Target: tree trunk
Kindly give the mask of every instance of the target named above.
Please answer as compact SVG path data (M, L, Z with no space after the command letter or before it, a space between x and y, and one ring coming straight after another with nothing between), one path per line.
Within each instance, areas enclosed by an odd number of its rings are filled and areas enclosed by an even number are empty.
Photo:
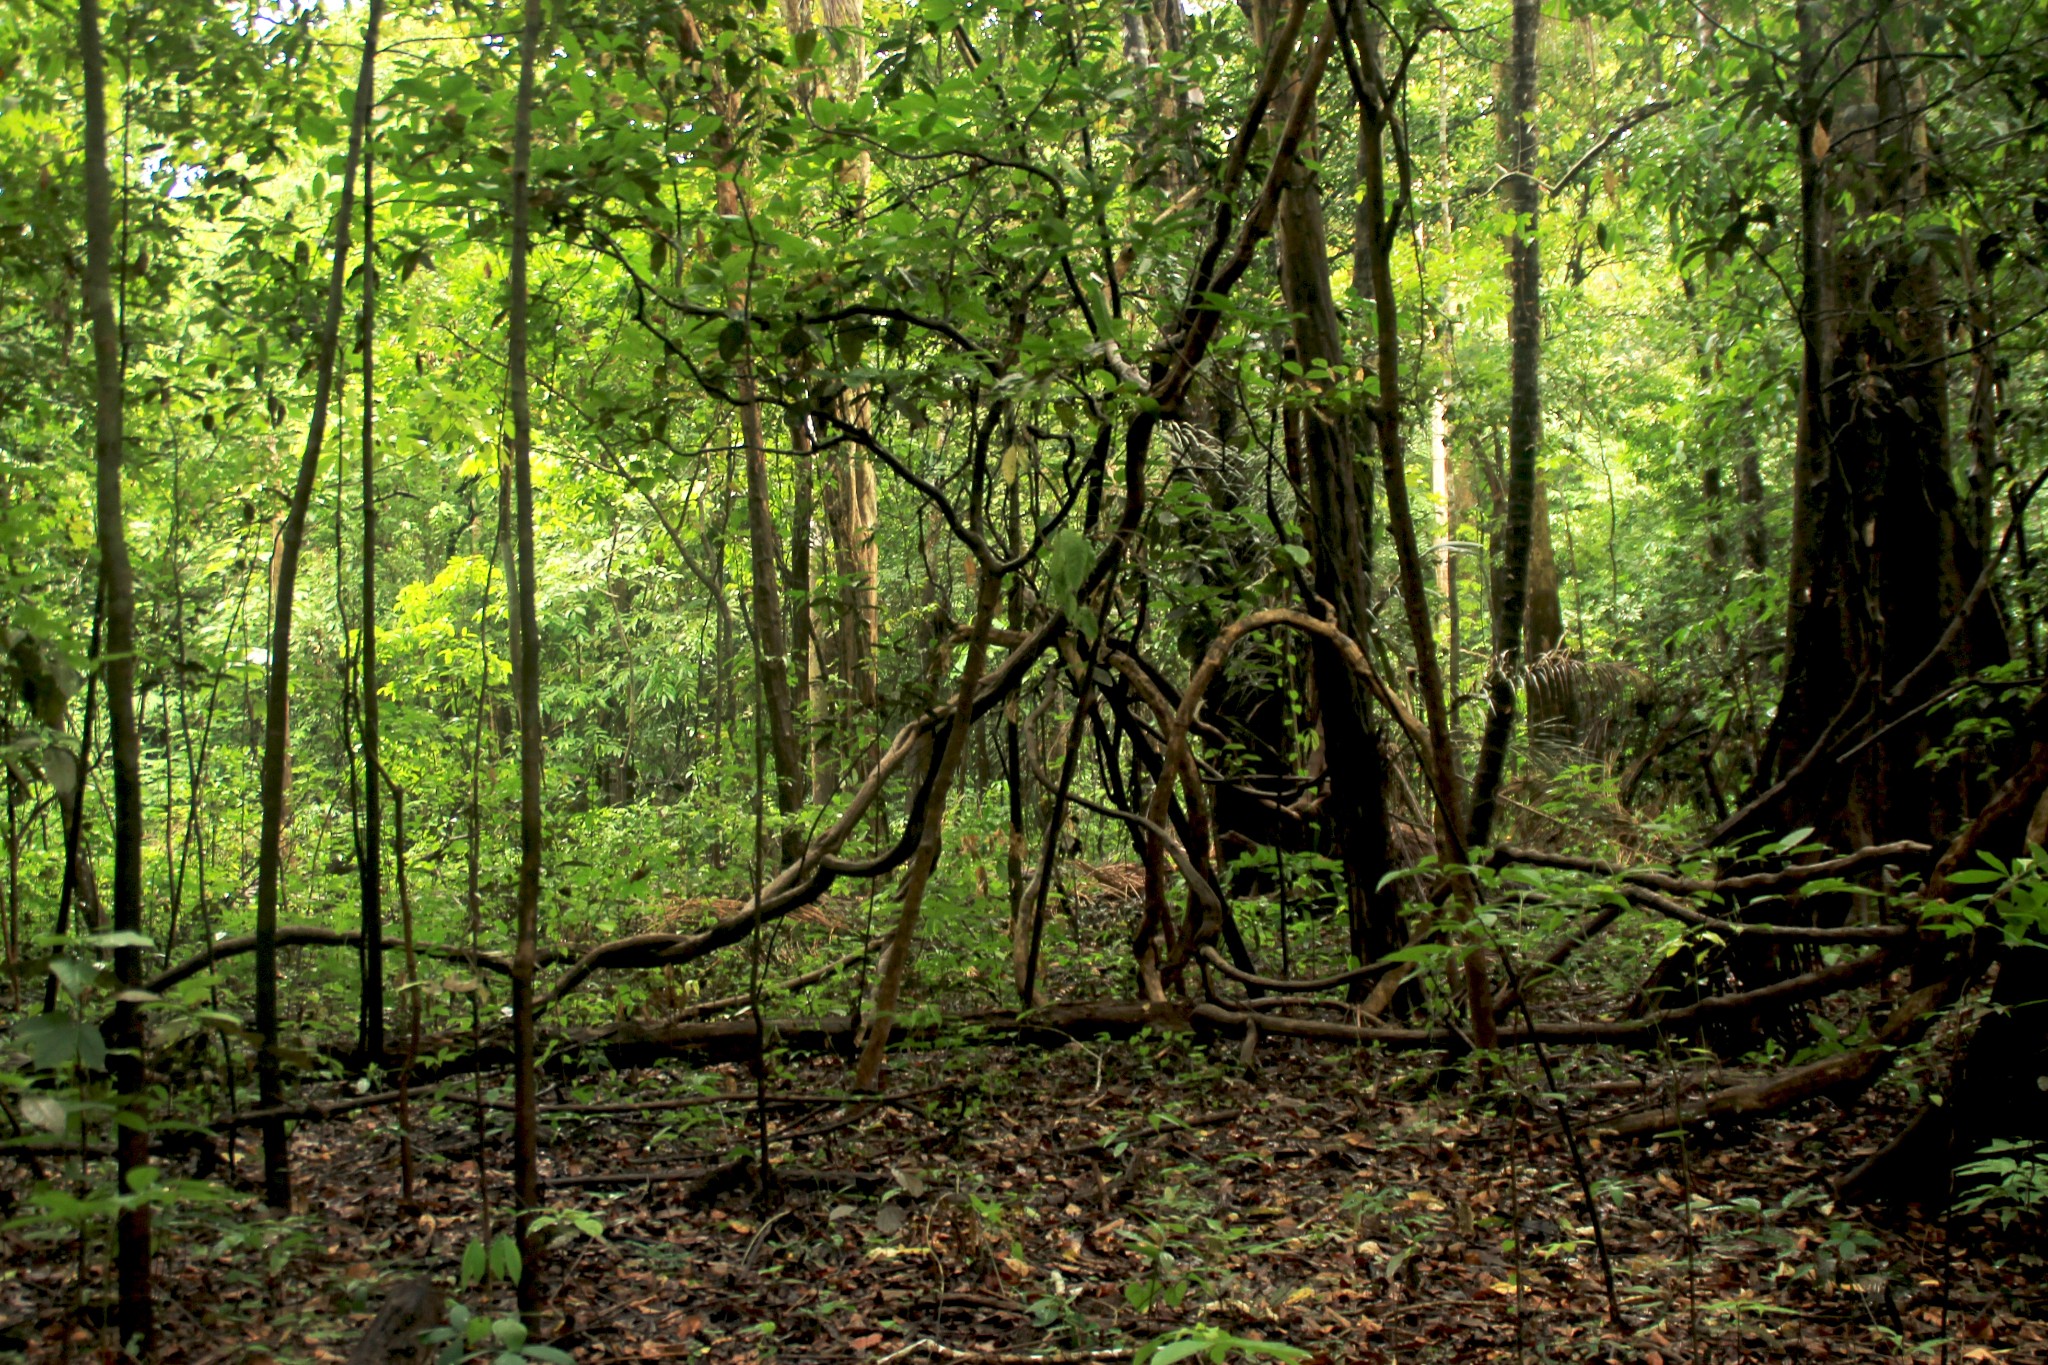
M925 814L925 825L905 877L901 908L895 932L879 965L877 984L857 1065L855 1083L857 1089L872 1090L878 1082L926 890L942 849L946 801L973 728L973 702L986 666L989 633L1001 594L1001 577L981 567L975 612L952 716L943 747L933 750L934 769Z
M518 571L514 603L520 638L514 660L514 686L519 699L520 848L512 986L514 1049L514 1180L516 1235L522 1259L517 1296L521 1315L533 1330L541 1305L539 1273L543 1244L531 1227L541 1202L538 1166L538 1108L534 1000L542 852L542 733L539 700L540 655L537 620L533 490L531 474L532 426L529 396L529 183L536 60L543 27L540 0L525 0L510 168L510 245L508 279L508 375L513 427L513 463Z
M1528 737L1532 744L1542 739L1552 745L1569 744L1579 735L1576 682L1569 660L1558 653L1565 645L1559 573L1551 531L1550 502L1547 484L1540 470L1536 474L1531 509L1531 532L1524 623L1524 689L1528 710Z
M1911 711L1959 676L2006 659L2008 647L1991 593L1964 611L1983 564L1949 473L1945 315L1936 254L1918 250L1909 230L1885 228L1864 240L1834 222L1830 205L1846 203L1855 220L1913 220L1929 199L1922 99L1881 31L1873 37L1866 101L1827 114L1821 101L1839 84L1823 63L1829 40L1812 5L1800 7L1802 55L1797 119L1801 183L1803 355L1789 580L1788 654L1783 689L1755 783L1765 796L1739 818L1760 826L1813 825L1830 842L1854 845L1904 837L1944 839L1963 825L1972 802L1967 763L1923 764L1943 721L1930 716L1889 728L1839 763L1825 751Z
M1357 458L1357 442L1377 440L1372 424L1323 404L1320 391L1348 369L1328 265L1328 247L1321 195L1314 173L1298 161L1289 168L1274 223L1282 295L1292 318L1292 354L1310 375L1321 375L1300 416L1303 463L1302 515L1315 593L1334 607L1338 629L1354 640L1366 639L1371 616L1370 565L1372 556L1370 467ZM1335 648L1318 638L1310 646L1330 791L1330 812L1346 874L1350 953L1366 962L1401 946L1400 899L1382 886L1388 863L1385 764L1369 698ZM1274 117L1285 122L1295 99L1315 97L1297 81L1284 86L1273 101ZM1281 18L1275 6L1262 7L1256 35L1265 46Z
M815 772L809 759L815 747L815 705L811 687L814 637L812 539L814 520L814 458L809 417L792 413L788 422L794 464L792 520L788 576L785 593L788 613L788 643L793 711L800 742L799 760L815 783Z
M733 363L733 390L738 400L746 485L745 499L749 537L752 623L758 646L755 654L765 716L756 717L756 724L765 724L775 771L781 861L794 862L802 852L802 835L796 818L804 800L803 765L790 679L791 658L781 595L780 542L770 503L770 482L754 364L754 335L750 324L741 324L748 329ZM738 96L713 83L712 94L725 119L712 139L718 157L716 197L718 214L728 220L740 220L748 213L738 185L742 162L731 128L741 111ZM734 288L730 303L743 315L751 310L751 281ZM702 40L693 17L685 15L689 45L702 53Z
M113 301L114 204L107 154L106 80L98 0L80 0L78 15L84 83L87 262L84 282L94 361L96 516L107 646L103 660L114 769L114 929L133 938L114 948L115 976L125 991L140 987L142 960L142 773L135 703L134 580L125 530L122 481L125 443L123 346ZM116 1158L119 1186L125 1192L147 1171L149 1155L143 1025L137 1005L125 999L116 1006L108 1032L115 1088L125 1110L137 1121L116 1127ZM138 1201L117 1215L117 1324L120 1358L149 1358L154 1348L150 1206Z
M315 396L305 446L289 506L279 533L272 565L273 595L269 666L266 685L260 784L261 831L258 854L256 997L259 1099L266 1108L283 1100L277 990L276 932L282 880L284 801L288 769L290 661L295 585L307 516L324 444L346 282L355 177L373 99L376 46L383 0L371 0L335 223L335 244L323 324L317 340ZM290 1208L291 1187L286 1130L281 1120L263 1125L265 1199L272 1208Z
M1508 242L1511 351L1504 550L1497 614L1498 636L1489 677L1489 710L1475 771L1467 843L1474 848L1489 843L1515 717L1515 677L1521 661L1537 479L1536 462L1541 436L1540 375L1540 255L1536 231L1540 189L1535 175L1536 133L1537 42L1541 13L1537 0L1515 0L1502 142L1509 173L1504 179L1504 204L1517 221Z
M376 293L373 172L374 160L370 130L365 127L363 161L364 233L362 279L362 384L361 477L362 527L360 633L360 720L364 770L363 840L359 860L363 944L361 983L361 1034L367 1055L381 1055L384 1049L385 1015L382 913L382 805L376 622L377 510L374 428L374 361Z
M1379 50L1378 32L1362 7L1352 7L1352 30L1363 89L1359 93L1359 166L1363 190L1356 212L1354 283L1373 305L1379 394L1375 417L1390 531L1396 546L1401 592L1431 744L1429 781L1434 789L1440 847L1454 857L1462 826L1447 706L1424 575L1408 494L1399 369L1399 315L1391 264L1398 224L1390 217L1387 203L1385 134L1392 119L1395 92L1389 88ZM1404 186L1411 177L1403 144L1395 138L1399 179Z

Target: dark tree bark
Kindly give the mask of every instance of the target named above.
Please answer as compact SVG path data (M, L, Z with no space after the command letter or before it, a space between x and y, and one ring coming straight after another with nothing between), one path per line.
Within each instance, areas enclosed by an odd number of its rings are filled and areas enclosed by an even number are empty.
M542 1305L539 1280L542 1244L531 1228L541 1202L538 1166L538 1106L534 1003L542 850L543 741L539 703L539 643L536 610L534 507L531 471L532 425L529 396L529 258L530 172L536 59L543 26L540 0L525 0L520 45L520 74L515 106L510 173L510 245L508 279L508 375L513 427L514 514L517 563L514 610L520 629L514 662L514 686L519 699L520 848L512 986L514 1049L514 1158L515 1228L522 1259L517 1295L521 1314L532 1328Z
M2008 943L1999 925L1985 934L1997 972L1987 1011L1955 1062L1943 1101L1926 1106L1889 1145L1844 1178L1841 1191L1850 1197L1881 1196L1926 1202L1945 1201L1954 1193L1950 1174L1996 1138L2048 1143L2048 1001L2048 947L2035 932ZM1981 867L1980 853L2011 860L2042 840L2043 801L2048 799L2048 699L2036 698L2022 718L2027 754L1963 831L1951 840L1937 863L1928 888L1929 898L1946 898L1965 892L1948 881L1955 872Z
M1540 369L1541 324L1539 247L1536 232L1540 190L1534 171L1537 152L1536 128L1537 43L1541 13L1537 0L1515 0L1503 141L1509 173L1504 179L1504 202L1518 222L1507 243L1510 302L1511 382L1503 562L1497 611L1498 629L1488 688L1489 711L1475 770L1467 842L1475 848L1491 841L1497 799L1515 719L1515 677L1521 662L1537 478L1536 462L1541 436Z
M78 15L84 86L87 262L84 283L93 349L97 539L104 604L106 652L102 660L111 733L114 786L114 929L139 938L142 927L142 775L135 701L134 581L125 529L122 480L125 449L123 346L113 301L114 203L107 157L106 77L98 0L80 0ZM117 1328L121 1358L149 1358L154 1347L150 1206L141 1201L117 1215ZM116 1006L109 1030L115 1091L138 1123L118 1125L115 1138L118 1179L124 1192L149 1164L149 1135L142 1107L145 1101L144 1029L137 1005L125 1000ZM114 950L115 975L124 989L134 990L141 982L142 950L139 942L124 942Z
M1951 479L1948 445L1946 313L1936 255L1921 250L1906 228L1851 235L1849 228L1891 214L1908 224L1929 202L1922 96L1881 29L1870 39L1877 56L1867 64L1867 100L1828 111L1823 100L1849 85L1829 72L1824 55L1833 50L1817 6L1800 6L1802 60L1796 122L1801 185L1803 354L1789 574L1788 654L1782 696L1765 743L1754 799L1723 838L1757 827L1813 825L1826 840L1853 845L1906 837L1944 839L1963 826L1972 802L1965 764L1923 765L1940 720L1929 715L1879 732L1960 676L2006 659L2007 643L1992 594L1970 595L1984 562ZM1830 204L1848 203L1851 221L1838 223Z
M1388 506L1388 523L1397 551L1401 597L1413 647L1416 673L1431 741L1429 780L1435 789L1439 841L1449 855L1459 848L1462 825L1447 705L1422 564L1408 495L1399 367L1399 309L1393 286L1392 255L1400 225L1397 217L1408 209L1406 188L1411 176L1403 137L1395 126L1393 144L1401 196L1390 213L1387 194L1388 134L1394 119L1394 91L1389 88L1376 30L1361 4L1350 6L1358 82L1359 166L1363 190L1356 212L1353 274L1373 309L1379 394L1374 419Z
M1348 367L1332 288L1321 190L1313 173L1297 161L1288 170L1274 226L1282 294L1292 318L1293 357L1316 379L1301 416L1302 512L1315 594L1333 607L1338 630L1354 639L1366 639L1371 619L1370 571L1372 547L1370 466L1358 459L1358 442L1376 442L1374 426L1323 402L1321 390ZM1402 942L1398 898L1380 885L1389 866L1384 760L1370 700L1338 653L1319 638L1310 647L1330 791L1330 812L1346 874L1350 952L1363 962L1386 954ZM1314 91L1290 82L1274 99L1275 117L1285 122L1296 99L1314 99ZM1258 37L1267 42L1279 19L1275 6L1262 9Z
M290 658L296 580L306 521L324 445L346 281L355 179L373 97L377 36L382 14L382 0L371 0L335 223L335 242L323 323L317 339L315 396L305 446L288 509L279 533L272 566L273 605L260 774L261 831L258 854L256 996L259 1098L266 1108L282 1101L276 939L283 861L283 823L289 747ZM288 1209L292 1198L286 1129L281 1120L263 1125L265 1201L273 1208Z

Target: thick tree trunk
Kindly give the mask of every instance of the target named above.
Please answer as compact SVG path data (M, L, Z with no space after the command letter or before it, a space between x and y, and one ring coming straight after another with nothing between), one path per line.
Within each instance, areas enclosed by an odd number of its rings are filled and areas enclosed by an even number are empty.
M543 1246L531 1227L541 1201L538 1162L538 1104L534 1001L542 854L543 740L539 702L540 653L537 621L533 488L531 474L532 426L529 396L529 178L536 63L543 25L540 0L525 0L510 168L510 243L508 281L508 388L513 421L514 516L518 574L512 608L519 623L519 648L514 660L514 685L519 701L520 851L512 980L514 1051L514 1180L516 1235L522 1257L517 1296L521 1315L532 1329L542 1304L539 1277Z
M107 154L106 80L98 0L80 0L78 15L84 83L87 262L84 282L94 361L96 516L106 634L103 662L114 766L114 929L137 938L114 949L115 976L126 991L140 986L142 957L142 775L135 701L134 581L126 536L122 484L125 440L123 346L113 301L114 203ZM149 1358L154 1347L150 1206L140 1202L117 1215L117 1326L120 1358ZM115 1141L118 1178L124 1192L147 1171L149 1154L144 1056L145 1030L135 1003L118 1003L108 1033L116 1091L135 1122L119 1125Z
M1999 924L1986 932L1997 974L1987 1009L1955 1063L1942 1102L1926 1106L1892 1143L1844 1178L1842 1192L1852 1197L1881 1196L1931 1202L1952 1198L1951 1173L1997 1139L2011 1139L2038 1144L2048 1141L2048 946L2036 930L2008 943ZM1930 880L1930 898L1945 898L1958 892L1947 880L1956 872L1981 867L1980 853L2008 861L2042 840L2043 801L2048 799L2048 700L2037 698L2026 713L2021 727L2028 744L2026 756L1987 801L1970 825L1947 845Z
M1504 558L1497 611L1498 635L1489 676L1488 715L1475 771L1467 843L1475 848L1491 841L1497 799L1515 719L1515 677L1521 661L1537 479L1536 462L1541 436L1540 373L1541 320L1539 247L1536 232L1540 190L1535 174L1536 132L1537 43L1541 12L1538 0L1515 0L1503 144L1510 173L1504 179L1504 204L1517 220L1508 242L1510 365L1511 391L1508 430Z
M1310 646L1330 792L1330 812L1346 874L1350 952L1364 962L1401 945L1400 900L1380 885L1389 866L1384 760L1369 698L1335 649L1318 638ZM1337 628L1352 639L1365 639L1371 619L1370 565L1372 556L1370 467L1358 458L1356 443L1377 441L1373 425L1321 401L1330 379L1315 380L1300 417L1303 464L1302 512L1315 593L1335 609ZM1321 191L1313 173L1298 162L1291 167L1281 193L1274 230L1283 298L1292 317L1293 356L1311 375L1341 376L1349 369L1331 283ZM1315 96L1292 81L1274 97L1274 116L1285 123L1295 100ZM1262 8L1258 36L1266 44L1281 18L1271 5Z
M324 316L317 342L315 396L292 498L279 533L272 565L273 601L260 774L261 830L258 853L256 998L259 1098L267 1108L282 1100L275 936L282 886L285 789L288 776L290 664L295 587L308 510L316 482L326 432L347 273L355 178L373 99L377 36L382 15L382 0L371 0L335 223L335 243ZM272 1208L289 1209L292 1196L285 1124L278 1122L263 1126L265 1199Z
M1755 826L1812 825L1831 842L1857 844L1903 837L1945 839L1964 824L1972 802L1965 762L1929 767L1922 761L1938 738L1939 716L1884 728L1963 674L2005 660L2008 648L1992 594L1969 597L1984 562L1951 479L1948 448L1946 315L1936 254L1917 250L1911 231L1884 229L1864 240L1846 231L1856 221L1892 215L1909 224L1929 200L1922 97L1879 31L1864 103L1846 105L1826 119L1825 93L1842 87L1823 63L1830 46L1814 5L1800 6L1802 61L1797 129L1801 179L1803 351L1785 681L1755 783L1763 796L1742 819ZM1848 203L1852 223L1837 224L1829 205Z

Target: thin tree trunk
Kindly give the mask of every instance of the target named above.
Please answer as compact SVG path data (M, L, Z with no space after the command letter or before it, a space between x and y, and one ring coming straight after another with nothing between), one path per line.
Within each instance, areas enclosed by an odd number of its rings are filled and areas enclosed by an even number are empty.
M83 842L84 803L82 798L91 764L94 722L101 671L95 667L88 676L78 753L72 765L68 784L50 773L60 817L60 832L63 843L63 866L53 933L60 939L69 933L74 901L84 905L89 922L97 917L92 907L98 898L88 854ZM103 574L96 581L93 615L88 654L91 661L99 659L104 631L106 585ZM56 1009L58 985L55 975L45 977L42 1011L47 1014ZM62 711L53 711L61 723Z
M410 1081L420 1048L422 1023L415 924L408 877L404 789L391 782L393 805L393 855L400 909L403 950L403 976L401 986L406 1024L405 1058L398 1078L401 1180L401 1197L409 1208L415 1200L416 1165L412 1139L410 1101Z
M946 801L973 727L973 702L986 665L988 640L996 608L1001 598L1001 577L981 567L976 607L954 708L944 747L933 752L935 766L927 803L924 829L905 875L901 909L894 934L879 965L877 985L856 1070L855 1087L872 1090L878 1082L928 883L942 850Z
M1459 583L1457 541L1463 518L1463 483L1454 469L1451 436L1451 381L1456 361L1455 332L1446 291L1444 312L1436 336L1444 372L1431 398L1430 426L1432 491L1439 504L1441 544L1437 570L1437 584L1442 602L1447 697L1450 701L1447 722L1454 732L1461 673ZM1439 148L1438 176L1447 184L1451 175L1451 101L1440 104L1438 124ZM1446 245L1451 243L1453 229L1452 196L1443 196L1441 225ZM1456 770L1455 748L1451 766Z
M736 366L735 385L742 402L740 415L746 467L746 502L749 533L752 608L759 647L758 658L770 751L774 762L780 850L783 863L794 862L801 853L802 836L797 820L804 794L803 767L790 680L790 656L779 583L779 538L769 501L769 476L751 355L743 353ZM739 212L737 187L729 178L720 180L721 212Z
M1966 476L1970 494L1966 524L1973 544L1982 552L1994 545L1993 504L1999 473L2009 465L2000 448L2001 414L2005 407L2005 387L1998 351L1994 314L1996 269L2005 248L1987 237L1963 257L1971 345L1972 383L1966 432L1972 455Z
M1013 697L1005 704L1004 747L1008 823L1006 857L1012 961L1020 969L1017 974L1020 987L1029 972L1023 970L1029 952L1028 945L1035 937L1034 929L1024 923L1023 912L1026 901L1024 878L1025 837L1024 812L1024 719L1020 697ZM1021 527L1022 469L1013 469L1007 493L1008 534L1012 554L1022 547ZM1026 630L1021 577L1013 580L1006 609L1011 630ZM1027 1009L1031 1003L1027 993L1019 1000Z
M1509 174L1505 178L1504 201L1517 220L1508 242L1511 359L1504 559L1500 599L1497 605L1498 634L1489 679L1489 711L1475 770L1467 837L1468 848L1490 843L1497 799L1515 721L1515 676L1521 660L1536 489L1536 462L1541 435L1540 376L1540 257L1536 228L1540 189L1535 175L1536 137L1537 42L1541 13L1537 0L1514 0L1507 114L1503 134Z
M1393 119L1393 91L1388 87L1378 48L1378 33L1361 6L1352 6L1352 34L1361 78L1358 157L1364 191L1357 207L1355 266L1374 313L1378 402L1374 413L1388 510L1388 523L1396 548L1402 598L1431 745L1429 780L1434 789L1440 842L1448 856L1454 856L1462 826L1446 700L1420 554L1408 495L1399 369L1399 311L1390 263L1398 224L1390 218L1387 201L1387 134ZM1405 148L1396 128L1393 148L1402 185L1410 179Z
M733 389L739 403L746 484L745 498L749 538L752 616L758 644L756 655L765 716L756 720L766 725L775 772L780 854L784 865L796 861L802 850L802 834L796 819L804 799L803 767L790 680L791 659L780 587L780 543L769 500L770 481L754 364L754 335L750 324L742 323L748 331L733 362ZM719 216L731 221L746 217L738 180L743 165L732 131L732 121L740 115L738 95L713 85L713 97L726 119L712 139L718 156L716 197ZM751 310L751 281L732 290L731 304L743 314ZM694 20L685 13L689 45L702 51Z
M826 518L834 549L834 571L841 579L838 654L847 758L861 770L879 756L870 742L855 752L851 736L868 734L879 702L877 659L880 637L878 512L879 490L872 457L856 446L840 442L828 457L825 490ZM854 102L866 73L862 0L821 0L824 25L841 37L841 61L822 86L838 101ZM851 201L848 211L857 217L863 210L871 160L864 150L848 161L841 179ZM836 400L841 418L864 429L869 420L867 391L862 388L847 391Z
M362 523L359 717L365 774L362 847L359 860L363 943L361 995L362 1037L366 1057L379 1057L385 1051L385 1010L382 903L382 810L376 615L377 520L374 429L374 360L376 292L372 133L366 125L363 158L364 231L362 281L362 388L361 473Z
M1397 225L1389 211L1386 179L1389 130L1403 193L1399 205L1405 210L1411 172L1381 58L1377 28L1356 5L1351 10L1359 105L1358 164L1363 190L1355 215L1354 274L1373 306L1379 398L1373 412L1388 508L1388 526L1395 542L1400 588L1430 740L1426 777L1433 791L1437 845L1448 862L1463 863L1462 824L1449 714L1408 492L1399 369L1399 312L1390 265ZM1476 941L1463 960L1476 1043L1488 1052L1497 1044L1485 950ZM1455 880L1455 899L1468 910L1474 901L1470 879L1461 873Z
M108 165L105 67L98 0L79 0L79 30L84 78L87 259L84 283L95 368L95 441L97 538L106 617L106 653L100 665L105 674L114 774L114 928L129 938L114 949L114 974L125 991L137 990L142 980L142 773L135 703L134 581L125 531L122 480L125 444L123 347L113 302L114 205ZM120 1358L148 1359L154 1352L150 1205L138 1200L117 1215L117 1329ZM133 1122L116 1126L116 1159L120 1189L129 1191L148 1168L149 1134L145 1104L144 1028L137 1005L125 999L116 1005L109 1031L115 1089Z
M529 181L536 62L542 27L541 0L525 0L520 45L520 75L515 107L510 179L511 240L508 279L508 370L513 429L513 463L518 576L513 610L520 628L513 678L519 700L520 850L512 988L514 1047L514 1157L515 1229L522 1260L517 1295L521 1314L532 1330L541 1306L539 1275L542 1247L531 1226L541 1201L538 1165L538 1108L534 1006L542 848L542 736L539 697L540 654L537 622L528 329Z
M1540 468L1536 474L1530 514L1531 534L1524 617L1524 690L1528 712L1526 731L1531 744L1540 738L1553 745L1569 743L1578 732L1577 692L1569 664L1555 655L1566 646L1561 596L1561 578L1551 531L1550 494Z
M786 593L789 618L789 655L794 718L798 729L800 763L808 770L814 746L815 710L811 686L813 642L815 636L812 591L814 577L811 540L815 514L814 456L808 416L792 415L788 423L794 460L793 499L789 573ZM814 769L807 774L815 784Z
M284 803L289 745L289 692L294 594L307 514L317 478L331 397L348 262L355 178L372 99L377 38L383 0L371 0L335 223L336 237L324 318L317 342L315 397L293 495L278 538L272 564L273 596L269 667L266 685L260 784L261 833L259 838L256 973L259 1100L266 1109L282 1104L276 939L282 876ZM286 1130L282 1121L268 1121L263 1126L265 1200L273 1208L288 1209L292 1198Z

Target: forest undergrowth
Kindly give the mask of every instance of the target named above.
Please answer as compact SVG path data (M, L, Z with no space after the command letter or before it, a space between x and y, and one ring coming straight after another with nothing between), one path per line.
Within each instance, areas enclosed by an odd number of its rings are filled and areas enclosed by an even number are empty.
M1650 1105L1741 1083L1788 1059L1776 1041L1738 1066L1703 1050L1510 1052L1486 1059L1269 1037L1252 1040L1170 1022L1122 1037L1013 1044L966 1020L986 1006L943 944L935 944L879 1095L849 1092L849 1058L766 1035L768 1064L589 1066L565 1050L543 1060L547 1347L529 1347L510 1300L511 1092L502 1075L456 1074L409 1091L405 1113L367 1077L311 1088L294 1152L303 1176L297 1213L261 1209L260 1148L246 1125L188 1137L179 1174L209 1177L159 1216L162 1360L207 1365L354 1359L392 1287L442 1279L455 1323L474 1320L483 1358L828 1362L938 1360L1063 1362L1186 1358L1328 1361L2048 1360L2048 1290L2039 1222L1996 1200L1945 1210L1838 1202L1832 1184L1857 1158L1877 1151L1941 1077L1964 1021L1940 1026L1865 1096L1752 1121L1713 1121L1644 1144L1601 1140L1599 1130ZM16 1218L0 1247L0 1349L36 1361L96 1359L109 1262L96 1246L106 1229ZM1115 864L1096 871L1050 952L1060 999L1105 987L1082 942L1103 942L1128 905ZM1645 943L1620 934L1588 967L1530 987L1547 1021L1600 1018ZM822 905L775 970L833 961L859 942L859 898ZM831 980L771 1001L776 1015L813 1020L860 994L857 980ZM18 1152L0 1179L9 1210L28 1209L35 1157ZM1340 925L1311 918L1293 926L1294 953L1327 958ZM1850 1028L1858 1010L1838 997L1806 1020L1809 1040ZM400 1184L410 1130L411 1194Z
M1741 1134L1589 1151L1625 1326L1609 1322L1592 1231L1554 1124L1528 1112L1541 1078L1505 1075L1485 1100L1442 1094L1425 1065L1280 1043L1245 1070L1236 1051L1156 1036L1133 1046L1017 1051L971 1045L899 1057L886 1103L770 1102L774 1157L805 1183L761 1192L752 1162L727 1176L728 1153L751 1143L754 1085L743 1069L641 1071L549 1090L550 1102L600 1104L722 1095L722 1102L682 1111L551 1117L548 1160L562 1245L548 1272L560 1346L588 1359L832 1362L895 1359L1123 1359L1132 1345L1194 1327L1300 1347L1309 1361L1624 1360L1643 1362L1930 1358L2048 1360L2048 1292L2038 1231L2002 1227L1990 1212L1938 1226L1918 1216L1837 1207L1827 1191L1842 1152L1872 1145L1900 1108L1888 1103L1767 1121ZM163 1359L214 1364L347 1357L391 1280L436 1272L476 1236L480 1185L508 1207L505 1124L489 1126L480 1175L475 1127L463 1105L422 1098L424 1174L410 1205L396 1191L396 1141L389 1118L361 1112L325 1125L299 1145L310 1212L264 1219L248 1195L165 1219ZM88 1357L95 1332L74 1320L75 1264L15 1246L1 1299L19 1350L38 1361ZM1572 1067L1565 1094L1586 1123L1674 1080L1674 1071ZM844 1077L838 1060L779 1065L771 1092L833 1092ZM479 1312L506 1307L488 1282L462 1296Z

